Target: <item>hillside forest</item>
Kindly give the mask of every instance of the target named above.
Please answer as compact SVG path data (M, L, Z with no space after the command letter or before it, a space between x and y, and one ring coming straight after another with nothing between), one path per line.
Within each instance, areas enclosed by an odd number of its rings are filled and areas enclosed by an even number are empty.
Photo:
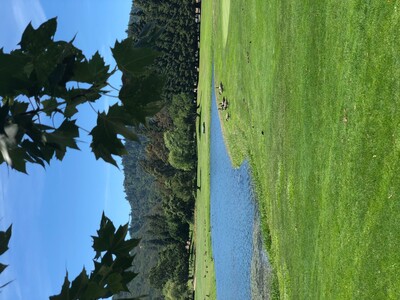
M151 299L191 299L193 291L188 287L189 273L189 262L192 250L191 233L196 187L196 175L197 159L195 139L196 100L196 91L198 72L198 56L199 24L196 15L197 4L187 0L167 0L162 2L151 0L134 0L130 14L130 19L127 31L128 37L136 41L145 26L151 23L161 30L155 42L155 47L161 54L154 63L154 68L165 77L165 81L162 96L164 108L148 121L147 125L136 129L141 143L127 141L125 145L128 152L123 158L122 162L125 176L124 187L127 200L131 207L130 233L132 238L140 238L141 242L132 255L136 255L133 268L139 275L130 283L129 288L134 296L146 295ZM120 294L114 299L122 299L130 295Z

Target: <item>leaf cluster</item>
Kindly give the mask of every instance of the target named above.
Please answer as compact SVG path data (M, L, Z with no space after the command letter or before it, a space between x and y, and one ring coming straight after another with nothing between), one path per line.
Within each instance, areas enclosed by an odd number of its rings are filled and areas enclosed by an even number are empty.
M0 231L0 256L4 254L9 248L8 245L11 237L12 229L12 225L10 225L6 231ZM2 263L0 263L0 274L9 266ZM4 288L5 287L11 283L13 281L8 281L7 283L3 284L1 284L0 289Z
M63 285L60 294L50 297L50 300L87 300L108 298L122 291L129 292L127 284L137 276L137 273L130 270L134 259L130 254L133 249L139 244L140 239L126 239L128 231L128 223L116 229L111 220L106 217L103 212L100 224L100 228L97 231L97 236L93 236L93 248L96 253L94 260L94 269L89 275L84 267L82 271L71 283L68 277L68 271L65 277ZM130 300L140 299L131 297Z
M54 158L63 159L68 148L78 149L77 140L81 134L76 121L78 106L85 104L90 105L109 93L106 89L110 77L117 69L111 70L97 51L89 60L81 51L73 45L73 41L55 41L54 37L57 27L57 19L53 18L34 29L30 23L26 28L19 44L20 48L7 53L0 49L0 98L2 102L0 109L0 164L5 162L18 171L26 172L26 161L44 166ZM136 135L128 128L146 122L146 118L157 112L161 106L159 101L163 85L163 77L148 68L159 54L150 48L138 47L139 43L134 44L130 38L120 42L116 41L112 52L118 67L122 71L125 81L119 93L120 103L112 107L106 112L97 112L97 123L90 132L92 139L91 148L96 158L116 165L113 155L121 156L126 153L121 139L136 139ZM61 120L57 125L54 120Z

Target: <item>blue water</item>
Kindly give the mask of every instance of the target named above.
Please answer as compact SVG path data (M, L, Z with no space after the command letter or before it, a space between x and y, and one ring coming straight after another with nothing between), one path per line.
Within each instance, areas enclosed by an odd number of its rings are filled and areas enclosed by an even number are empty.
M222 134L215 96L214 82L213 87L211 118L211 177L211 225L212 247L215 266L217 291L217 300L242 300L251 299L251 264L253 249L253 229L256 210L254 203L248 164L244 163L240 169L234 169L228 156Z

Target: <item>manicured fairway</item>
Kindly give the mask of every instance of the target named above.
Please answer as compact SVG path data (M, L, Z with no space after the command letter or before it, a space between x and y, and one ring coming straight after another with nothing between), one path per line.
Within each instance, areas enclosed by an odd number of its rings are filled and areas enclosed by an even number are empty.
M202 6L201 40L200 59L200 73L198 89L198 103L199 107L197 111L200 115L197 119L196 125L197 129L198 161L198 185L200 188L197 193L195 213L195 251L196 255L195 264L195 299L216 299L216 287L214 265L212 257L210 217L210 133L211 105L212 56L212 1L203 1ZM205 131L203 132L203 122Z
M270 231L272 242L270 253L277 273L281 298L295 299L398 299L400 295L400 41L400 1L353 1L234 0L236 1L213 1L214 21L203 14L201 21L214 23L213 43L216 80L224 83L229 101L230 120L224 122L224 130L232 160L238 165L246 158L250 160L261 206L265 232ZM211 5L209 0L202 4Z

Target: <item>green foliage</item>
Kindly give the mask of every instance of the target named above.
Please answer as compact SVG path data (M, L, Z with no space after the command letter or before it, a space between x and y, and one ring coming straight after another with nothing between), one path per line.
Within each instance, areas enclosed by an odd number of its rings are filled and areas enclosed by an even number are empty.
M159 98L162 91L163 83L163 78L154 71L138 77L134 77L129 74L124 74L124 84L119 93L120 100L132 116L132 119L137 123L145 123L145 117L152 116L159 111L162 106L162 103L154 101L155 99Z
M192 116L189 95L180 94L173 96L171 105L169 107L170 115L173 121L174 127L164 133L164 138L165 144L169 151L168 160L173 167L184 171L189 171L194 169L196 165L195 161L196 157L195 150L195 144L193 140L194 124Z
M135 0L131 13L130 23L127 34L140 44L140 40L148 42L152 40L145 35L152 37L156 31L157 39L153 41L155 48L161 55L155 59L154 66L165 75L165 86L162 95L166 108L152 118L143 133L146 137L145 148L145 156L140 163L143 169L154 177L153 190L151 198L155 204L153 208L147 211L147 215L138 218L144 223L137 232L138 221L133 221L134 234L143 234L143 252L151 249L162 253L174 245L179 245L173 257L154 257L156 264L169 265L169 261L174 261L184 275L177 278L172 271L162 274L162 267L152 267L153 290L161 289L163 285L172 282L174 286L187 290L188 272L188 258L187 251L184 246L189 238L189 225L192 221L196 186L196 175L195 171L197 162L194 138L195 130L194 126L196 105L193 101L195 97L193 86L197 84L197 73L196 68L198 64L196 56L198 34L197 25L194 21L194 9L193 2L186 0L182 1L168 0L162 2L152 1ZM132 207L132 216L137 216L138 212L144 213L143 206L138 203L137 192L127 195ZM165 277L162 281L155 280L157 271ZM124 162L125 174L130 174L130 170ZM136 183L132 183L131 191L138 187ZM152 90L144 90L147 94L152 92ZM162 27L162 31L157 30L157 26ZM178 262L174 257L179 257Z
M188 293L187 286L183 284L176 282L172 280L168 280L165 284L163 288L163 294L165 298L165 300L183 300L188 299Z
M26 28L19 44L20 48L7 53L0 49L0 98L2 102L0 106L0 164L5 162L14 169L26 173L26 162L39 164L45 167L54 157L60 160L64 158L67 148L78 149L77 143L80 133L75 117L79 105L90 104L109 92L103 89L108 85L108 79L116 70L111 70L97 51L89 60L83 55L82 51L73 45L73 41L53 41L58 22L53 18L34 29L30 23ZM139 39L135 44L129 39L116 43L112 51L117 64L123 74L123 86L119 94L121 103L111 106L107 112L98 112L97 124L90 132L92 139L91 147L95 157L116 165L113 155L121 156L127 152L121 138L138 140L131 128L145 122L147 117L153 115L161 108L160 99L164 81L163 77L150 67L159 53L151 48L153 42L157 35L157 31L146 30L143 34L143 40ZM93 237L93 248L96 253L94 260L94 270L88 275L85 269L70 283L67 272L60 294L49 299L90 299L107 298L122 291L128 292L127 284L138 275L130 270L134 258L130 253L139 243L138 239L125 240L128 230L128 224L121 226L116 230L111 221L103 214L97 236ZM0 232L0 256L7 250L11 232L11 227L5 232ZM0 274L7 266L0 263ZM56 115L60 121L58 125L54 124Z
M131 142L127 143L128 154L123 157L123 162L125 177L124 185L128 200L132 208L132 219L131 223L132 235L142 237L141 248L136 251L135 267L140 267L139 283L137 279L131 284L131 290L137 293L138 289L149 291L155 299L160 293L164 283L174 277L174 284L187 289L188 259L187 251L184 246L189 238L189 225L192 221L194 201L195 179L192 172L187 172L176 169L168 163L168 149L164 146L163 128L172 128L173 124L166 109L152 118L148 127L142 129L142 134L146 135L140 145ZM176 266L179 264L182 276L177 278L173 272L163 272L164 266L171 264ZM163 256L165 261L161 263L159 254L173 246L176 251L174 255ZM167 276L162 281L154 279L159 276ZM150 289L149 276L155 285ZM147 170L151 175L145 176L143 169ZM139 163L135 160L139 157L143 161ZM147 262L151 260L151 265Z
M175 282L186 282L185 279L187 280L187 268L185 268L185 261L187 258L186 252L182 252L180 248L184 248L184 243L173 243L163 248L159 255L159 258L156 266L151 269L150 274L150 281L155 287L161 288L165 285L168 280L172 280Z
M134 6L131 12L131 16L130 23L128 27L128 36L131 36L137 43L147 47L148 44L155 45L155 49L160 52L161 55L155 59L155 66L165 74L165 88L163 94L163 99L169 104L173 95L181 93L189 94L192 99L196 98L192 88L197 82L198 73L195 68L198 64L198 56L195 55L198 50L198 45L197 41L199 32L198 24L194 21L194 2L189 0L179 1L174 0L158 1L139 0L134 2Z
M80 135L79 128L74 118L79 105L92 103L108 93L104 89L108 84L108 79L116 70L111 71L97 51L89 60L84 56L81 50L73 46L73 41L53 41L58 22L53 18L44 23L35 30L30 23L26 28L19 43L20 48L7 53L0 49L0 98L2 102L0 109L0 163L5 162L17 171L26 172L26 162L35 163L44 166L54 158L63 159L68 148L78 149L76 142ZM98 123L91 131L92 140L91 147L96 159L100 158L115 165L112 155L121 156L126 152L121 138L136 139L135 135L125 126L132 126L145 122L147 117L157 112L161 107L158 101L163 87L163 78L154 71L150 71L149 67L159 54L154 49L135 46L130 38L116 43L112 51L115 59L126 80L120 92L121 105L115 105L107 112L98 112ZM55 115L62 118L58 126L54 124ZM42 124L42 119L49 120L45 123L52 126Z
M134 140L138 140L137 135L133 132L131 128L126 127L126 125L135 125L135 122L131 115L127 111L124 106L120 106L116 104L110 107L107 113L98 113L97 126L93 128L90 134L94 137L91 146L94 151L96 158L102 157L104 160L117 166L116 161L112 158L112 154L120 156L126 153L125 147L121 140L118 137L118 133L127 139Z
M4 254L9 248L8 245L11 237L12 229L12 225L10 225L6 231L0 231L0 256ZM0 263L0 274L9 266L2 263ZM3 288L11 283L13 281L9 281L6 283L1 285L0 288L0 289Z
M112 51L113 55L117 62L118 68L124 73L129 73L133 75L142 75L148 72L148 66L153 62L155 58L159 56L159 52L152 49L134 47L134 42L130 39L126 39L120 42L116 41L116 42Z
M159 254L172 244L184 245L189 238L189 225L192 221L196 183L195 175L196 155L194 144L194 125L196 105L193 101L195 97L193 87L197 80L197 61L196 56L198 32L194 19L194 9L192 1L167 0L162 2L137 0L133 5L128 33L139 47L153 45L160 54L155 60L154 66L164 74L165 86L162 96L167 108L159 112L142 131L144 152L140 157L140 167L132 162L138 156L128 147L128 155L123 157L125 177L125 190L132 209L132 235L142 237L141 248L136 251L136 263L141 273L131 286L132 291L140 289L149 291L151 299L159 298L161 291L155 287L149 287L149 269L159 262ZM173 282L175 287L187 289L188 260L186 247L178 247L179 264L186 275L172 280L173 273L169 273L168 282ZM171 158L175 155L166 147L164 135L169 131L177 145L175 153L185 152L185 158L180 167ZM139 99L145 98L154 91L154 87L142 84L134 92L142 91ZM132 92L124 88L120 93L120 99ZM150 178L143 176L143 170L151 174ZM124 81L130 81L129 76L124 76ZM173 103L173 98L176 94L177 100ZM151 75L150 71L142 76Z
M159 100L164 84L164 79L154 69L148 68L161 53L150 48L145 48L141 46L140 41L135 43L129 38L120 42L116 41L114 48L112 50L113 55L116 60L118 68L122 71L124 84L119 93L120 100L132 116L130 117L137 123L144 123L147 116L153 115L160 110L162 104L154 100Z
M2 255L9 249L8 247L9 241L11 237L12 229L12 225L10 225L8 229L5 231L0 231L0 255ZM1 270L0 272L1 274ZM4 268L3 269L4 271Z
M193 203L193 176L185 172L177 171L170 166L166 167L164 162L165 189L159 183L161 173L155 177L144 172L143 165L146 153L145 148L155 148L154 143L149 143L146 138L141 138L142 143L127 142L126 147L129 153L123 157L122 161L125 177L124 185L127 199L132 207L130 231L132 237L141 237L141 246L135 249L135 269L139 274L132 283L128 286L134 295L147 294L150 299L162 299L162 286L156 287L150 285L149 277L152 269L158 262L160 253L166 246L179 243L183 246L188 238L188 223L191 219ZM187 260L185 255L178 254L183 265L183 269L187 268ZM142 128L142 134L153 127L156 116L148 128ZM186 287L187 277L181 280ZM178 250L186 253L186 248L182 247ZM163 156L166 163L168 159ZM119 297L124 298L122 293Z
M50 300L87 300L103 298L107 298L122 291L128 291L127 284L138 275L130 270L134 257L129 254L139 243L138 239L125 239L128 232L128 224L121 226L116 230L112 222L103 213L99 229L97 232L98 236L93 236L93 248L96 253L94 260L94 270L88 275L84 267L80 274L70 283L67 272L60 294L50 297ZM138 298L128 298L133 300Z

